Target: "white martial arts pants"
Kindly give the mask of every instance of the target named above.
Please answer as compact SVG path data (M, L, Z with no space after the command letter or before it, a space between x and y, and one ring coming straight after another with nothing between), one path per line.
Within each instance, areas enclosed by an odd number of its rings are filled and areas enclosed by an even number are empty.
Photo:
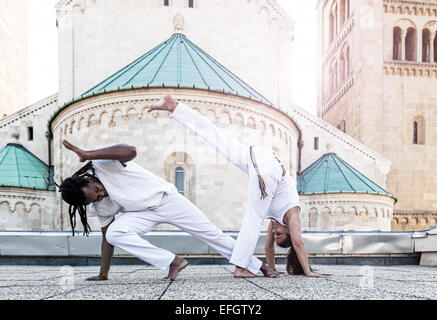
M130 212L124 212L110 225L106 233L106 239L112 245L120 248L146 262L162 270L166 270L174 259L175 255L167 250L156 247L141 237L143 235L154 229L158 224L164 223L173 225L201 240L227 258L230 259L236 242L232 237L226 235L213 224L208 219L198 208L187 199L178 193L172 194L165 194L160 205L150 211ZM249 271L255 274L261 269L262 262L252 255L248 268Z
M246 211L243 222L230 262L233 264L246 269L250 271L249 266L259 238L263 222L270 208L273 200L275 204L275 208L283 207L290 203L290 194L283 187L288 187L287 180L283 175L283 170L282 166L269 150L257 148L253 148L256 162L265 184L268 197L264 199L261 198L261 192L257 173L252 163L250 151L250 147L242 144L235 140L220 133L212 122L207 118L180 102L171 117L206 140L220 154L225 157L228 161L244 171L249 177Z

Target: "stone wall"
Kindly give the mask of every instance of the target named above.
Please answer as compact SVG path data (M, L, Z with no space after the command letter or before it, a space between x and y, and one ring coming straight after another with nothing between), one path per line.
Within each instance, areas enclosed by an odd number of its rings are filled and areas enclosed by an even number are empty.
M358 194L328 194L306 195L301 195L301 202L303 209L303 228L309 231L373 231L377 230L384 231L391 231L391 223L393 215L393 209L394 199L389 197L380 195Z
M28 189L12 188L0 187L0 230L9 231L50 231L59 230L60 220L61 216L57 210L55 210L56 200L55 192L51 191L32 190Z
M0 119L0 149L4 147L9 143L16 143L22 145L40 159L47 164L49 163L48 141L46 137L47 127L48 120L58 107L57 98L57 94L18 111L3 119ZM33 134L32 141L29 136L29 128L31 128Z
M401 210L397 211L399 212L394 212L393 216L392 225L392 230L396 231L429 230L433 226L437 226L437 212L427 211L423 211Z

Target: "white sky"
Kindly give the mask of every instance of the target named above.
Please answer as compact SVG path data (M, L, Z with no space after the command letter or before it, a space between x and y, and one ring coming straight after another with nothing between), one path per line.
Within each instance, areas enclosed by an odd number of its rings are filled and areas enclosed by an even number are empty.
M58 35L56 25L56 11L54 7L58 0L24 0L28 1L29 9L28 17L29 21L28 64L29 69L28 74L29 97L28 102L32 104L58 92Z
M26 0L29 4L29 105L58 92L58 37L56 25L56 14L54 6L59 0ZM317 41L316 0L276 0L289 14L295 22L295 33L293 49L293 84L292 88L294 103L314 114L316 113L316 67Z

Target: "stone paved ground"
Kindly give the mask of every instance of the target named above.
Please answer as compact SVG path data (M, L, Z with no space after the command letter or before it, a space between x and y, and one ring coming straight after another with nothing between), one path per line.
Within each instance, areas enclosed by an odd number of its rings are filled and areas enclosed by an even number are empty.
M172 284L159 281L166 273L149 266L140 265L136 266L112 266L109 282L89 282L84 280L98 272L99 267L9 266L0 266L0 300L103 300L107 299L126 300L297 300L405 300L437 300L437 268L414 266L365 266L319 265L313 266L317 271L332 275L327 279L318 279L295 276L283 275L278 279L268 279L260 277L253 279L232 279L233 267L229 265L188 266ZM279 270L284 270L284 265L278 265Z

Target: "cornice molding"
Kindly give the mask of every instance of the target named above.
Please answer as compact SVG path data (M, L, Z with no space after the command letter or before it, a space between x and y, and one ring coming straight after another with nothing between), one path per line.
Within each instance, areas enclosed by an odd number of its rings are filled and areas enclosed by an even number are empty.
M148 106L155 102L163 94L162 89L150 89L146 90L116 92L97 96L82 100L69 106L58 114L51 124L53 132L60 130L64 130L68 127L68 133L71 134L72 125L74 124L74 131L80 130L80 124L83 119L86 123L85 126L90 126L90 122L93 115L94 120L100 125L101 116L104 112L109 115L110 119L109 123L115 124L113 120L116 113L120 113L123 120L130 120L129 115L136 114L135 119L142 119ZM276 130L280 127L287 130L291 130L296 136L300 136L300 129L290 116L282 111L257 101L235 96L235 104L223 103L223 94L208 91L208 96L199 95L200 90L190 89L180 89L173 95L178 96L178 100L188 105L194 106L199 105L206 106L212 110L219 108L238 114L246 115L246 119L255 116L261 119L275 124ZM245 127L248 121L243 119ZM108 107L112 109L108 113Z
M396 0L384 0L383 9L384 7L384 13L389 14L395 14L420 16L437 17L437 2L414 1Z
M427 63L407 61L384 61L383 72L384 70L384 75L389 76L419 77L420 78L437 78L437 63Z
M53 94L55 95L50 96L45 99L38 102L15 113L10 115L7 117L0 120L0 129L1 129L10 125L20 120L21 119L26 117L51 105L57 103L58 94Z
M343 82L342 86L339 87L335 93L328 98L322 106L323 106L321 110L321 115L324 116L349 90L351 88L354 86L355 82L354 78L353 73L351 73L348 78L346 78Z

